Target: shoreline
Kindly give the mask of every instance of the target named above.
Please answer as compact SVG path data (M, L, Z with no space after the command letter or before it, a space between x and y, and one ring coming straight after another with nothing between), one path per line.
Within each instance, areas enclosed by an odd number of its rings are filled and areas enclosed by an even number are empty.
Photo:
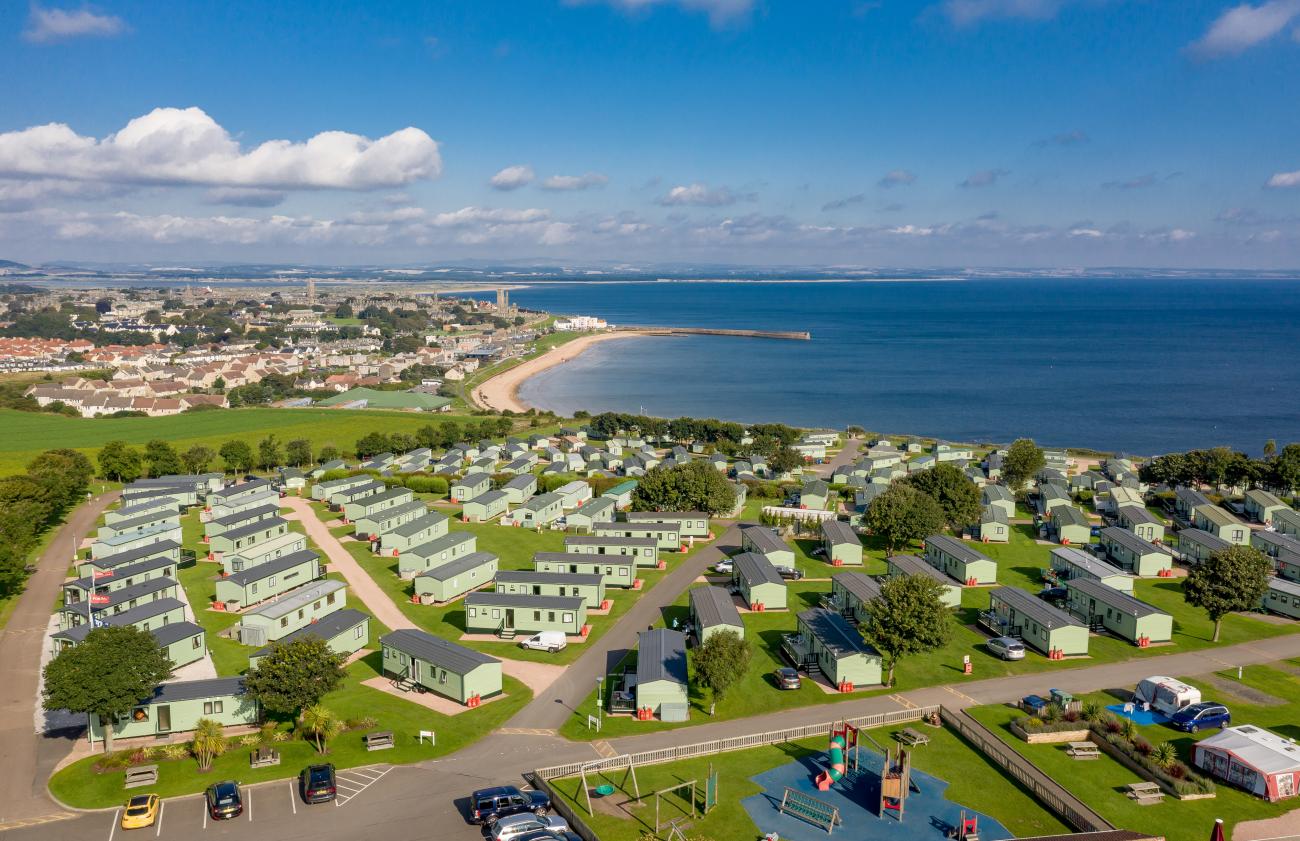
M498 412L511 411L520 414L527 412L530 407L519 400L518 393L525 381L542 372L575 359L595 344L612 340L634 338L648 334L641 331L616 329L609 331L585 335L551 349L541 355L494 375L474 388L471 393L471 402L482 408Z

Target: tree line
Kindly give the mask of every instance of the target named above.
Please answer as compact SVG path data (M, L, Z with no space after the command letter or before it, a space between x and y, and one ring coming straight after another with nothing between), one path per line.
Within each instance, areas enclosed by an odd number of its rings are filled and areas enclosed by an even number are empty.
M78 503L85 495L94 472L90 459L72 449L54 449L43 452L28 464L25 473L0 479L0 598L14 596L22 590L27 578L28 558L37 546L42 535L61 521L64 514Z
M1216 487L1261 487L1289 493L1300 486L1300 443L1287 444L1279 452L1274 441L1266 442L1262 458L1253 458L1242 452L1223 447L1167 454L1150 459L1139 468L1139 477L1146 483L1190 486L1209 485Z

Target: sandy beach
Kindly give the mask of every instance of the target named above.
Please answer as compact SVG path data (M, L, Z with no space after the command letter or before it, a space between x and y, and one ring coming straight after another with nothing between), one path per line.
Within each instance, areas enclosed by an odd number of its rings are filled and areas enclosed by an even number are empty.
M471 395L473 402L483 408L498 411L526 412L530 408L518 399L518 390L526 380L541 372L574 359L595 344L606 341L631 338L645 334L634 331L614 330L580 337L492 377L475 388Z

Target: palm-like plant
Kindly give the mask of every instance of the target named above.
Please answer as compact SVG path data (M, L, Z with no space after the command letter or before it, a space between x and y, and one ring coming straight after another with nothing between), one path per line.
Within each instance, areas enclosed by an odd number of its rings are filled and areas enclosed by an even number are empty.
M1137 734L1137 727L1134 721L1128 718L1122 718L1120 726L1120 733L1126 741L1132 742L1135 738Z
M1153 748L1150 754L1150 759L1160 768L1166 768L1178 761L1177 751L1173 744L1169 742L1163 742Z
M227 746L227 741L223 733L223 725L217 721L205 718L199 720L196 725L190 747L198 763L200 772L205 772L211 769L214 759L225 753Z
M1104 710L1103 706L1097 702L1093 701L1083 703L1081 713L1084 720L1090 722L1094 722L1098 720Z
M305 732L310 733L315 741L318 753L325 754L328 741L342 732L344 724L334 713L323 705L318 703L304 709L300 717L300 722Z

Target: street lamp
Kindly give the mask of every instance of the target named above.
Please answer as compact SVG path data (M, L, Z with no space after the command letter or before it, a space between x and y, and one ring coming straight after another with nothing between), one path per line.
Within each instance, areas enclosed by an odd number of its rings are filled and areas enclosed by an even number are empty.
M598 712L597 716L598 720L598 727L601 722L603 714L603 675L596 678L598 686L596 703Z

